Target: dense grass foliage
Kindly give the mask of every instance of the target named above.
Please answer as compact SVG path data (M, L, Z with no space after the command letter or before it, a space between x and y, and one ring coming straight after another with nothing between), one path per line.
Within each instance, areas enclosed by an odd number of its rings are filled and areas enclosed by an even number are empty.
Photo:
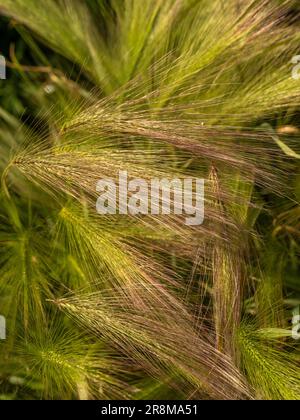
M7 60L7 79L0 81L0 172L1 179L0 232L0 314L7 319L7 339L0 341L0 399L177 399L300 399L299 341L292 337L292 312L300 304L299 259L300 212L299 139L300 81L292 77L292 57L299 55L300 25L297 2L290 0L0 0L2 53ZM201 226L185 226L182 216L100 215L96 213L97 181L102 178L116 179L120 170L126 170L131 176L145 179L197 177L205 179L205 220Z

